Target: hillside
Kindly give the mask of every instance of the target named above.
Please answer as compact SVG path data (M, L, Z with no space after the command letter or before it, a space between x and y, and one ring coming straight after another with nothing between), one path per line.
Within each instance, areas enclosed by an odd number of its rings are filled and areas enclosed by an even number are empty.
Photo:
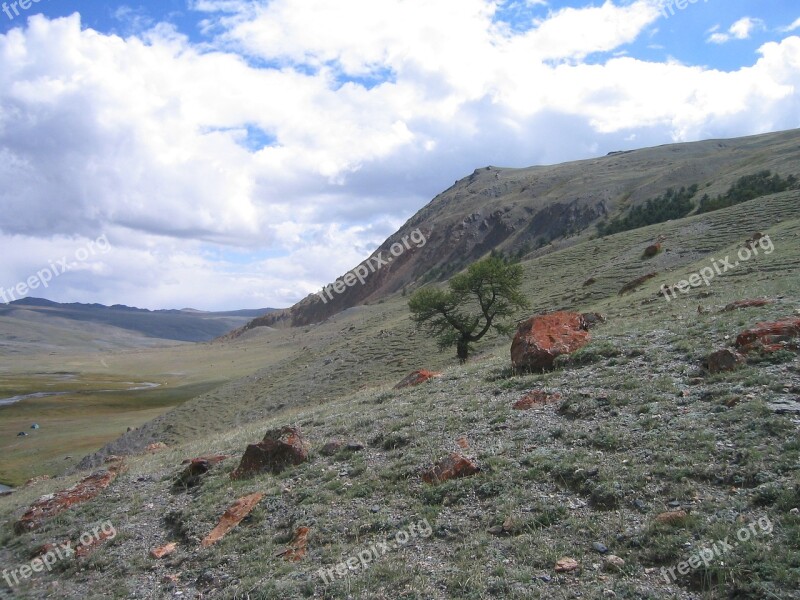
M0 353L23 352L40 352L65 347L75 350L81 348L107 349L113 347L146 347L155 345L160 340L191 342L208 341L241 326L254 317L268 313L274 309L257 309L222 312L206 312L189 309L152 311L120 305L108 306L97 304L59 303L37 298L27 298L0 305Z
M592 343L550 374L516 375L509 371L508 340L495 338L481 345L482 355L462 367L411 330L401 295L345 313L314 327L250 332L233 342L204 346L210 354L261 347L265 369L188 402L146 427L147 441L168 441L170 449L127 459L127 469L95 501L77 506L32 533L14 534L12 524L39 495L63 488L79 476L38 483L0 500L2 559L6 565L22 565L42 542L76 538L99 522L112 523L117 534L80 559L60 562L53 573L37 573L13 590L16 598L111 598L407 598L609 598L644 599L800 598L800 519L794 510L800 505L798 414L785 411L800 394L800 363L794 353L723 375L702 375L701 359L756 322L790 316L800 311L800 192L788 192L712 213L574 245L525 262L527 291L537 311L560 307L602 311L608 322L594 329ZM229 479L247 444L257 442L268 428L298 425L312 448L308 462L280 474L239 481ZM708 265L711 258L731 255L757 230L769 235L776 249L667 304L659 290ZM318 573L424 522L430 529L390 548L368 566L325 581ZM435 486L421 482L421 471L456 449L477 462L479 474ZM255 492L266 494L249 517L213 547L198 545L234 500ZM185 492L171 488L185 458L221 453L230 456L206 475L199 487ZM751 524L756 532L700 567L667 581L662 574L722 540L733 540ZM410 390L391 389L400 376L417 367L445 368L444 377ZM510 406L532 388L561 394L562 400L525 412ZM307 553L298 563L284 560L285 549L299 527L308 527ZM364 450L326 456L319 451L331 439L361 442ZM731 301L757 297L773 299L769 306L721 313ZM655 270L659 274L628 295L618 294L625 283ZM652 260L642 259L643 249L660 235L665 237L664 251ZM178 544L173 555L158 561L148 552L171 541ZM558 574L553 567L564 556L579 563L576 571ZM668 511L684 515L661 524L656 517ZM271 343L290 351L281 357L268 350ZM620 557L625 564L609 566L608 553Z
M291 308L255 319L244 328L281 325L302 326L319 322L345 309L379 300L404 289L409 291L427 281L442 281L493 249L512 256L537 257L585 240L596 233L595 225L605 219L611 219L660 195L669 189L699 185L695 206L705 194L714 197L725 192L741 177L768 170L786 177L800 174L800 129L784 132L727 140L711 140L615 153L599 158L556 165L516 169L489 167L479 169L437 196L383 243L367 260L374 265L379 255L388 263L367 277L364 284L353 285L325 302L316 295L311 295ZM390 251L393 244L412 237L417 229L426 237L425 245L406 244L407 250L394 257Z

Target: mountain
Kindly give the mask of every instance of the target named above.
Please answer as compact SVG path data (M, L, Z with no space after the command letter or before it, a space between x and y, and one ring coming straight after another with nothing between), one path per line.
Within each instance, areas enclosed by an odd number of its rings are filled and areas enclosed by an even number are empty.
M374 265L378 255L392 260L367 277L364 284L357 283L323 300L315 293L288 309L274 312L254 320L237 333L261 326L301 326L320 322L342 310L379 300L401 290L409 291L428 281L442 281L493 250L513 256L535 258L576 244L593 236L600 221L610 219L663 194L668 189L698 185L696 205L702 195L716 196L723 193L740 178L766 169L783 176L800 175L800 133L799 129L742 138L667 145L639 150L612 153L608 156L556 165L511 169L490 166L479 169L437 196L383 243L366 261ZM412 238L418 229L427 241L420 249L413 244L396 258L390 253L392 245Z
M201 342L208 341L245 324L254 317L268 313L274 309L259 309L218 312L204 312L191 309L177 310L148 310L121 305L105 306L100 304L60 303L38 298L26 298L0 305L0 336L5 346L13 343L19 345L29 341L21 331L28 330L33 336L34 330L29 328L32 321L36 324L35 329L50 329L49 342L57 344L59 337L74 344L77 335L87 331L91 326L93 336L123 341L129 345L151 345L154 340L163 340L189 342Z

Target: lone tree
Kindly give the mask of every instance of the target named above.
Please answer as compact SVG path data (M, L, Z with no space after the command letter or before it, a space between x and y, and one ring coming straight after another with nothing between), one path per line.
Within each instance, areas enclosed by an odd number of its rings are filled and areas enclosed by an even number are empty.
M437 338L441 349L457 346L457 356L462 364L468 357L472 343L477 342L491 329L505 335L513 331L513 325L505 322L516 310L528 307L528 303L520 290L524 269L518 264L509 262L498 256L493 255L471 265L466 272L450 278L448 290L431 287L425 287L414 293L409 302L412 319Z

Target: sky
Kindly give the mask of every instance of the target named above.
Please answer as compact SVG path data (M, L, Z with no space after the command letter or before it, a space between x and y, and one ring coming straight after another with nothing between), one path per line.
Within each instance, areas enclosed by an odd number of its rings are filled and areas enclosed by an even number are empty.
M157 0L127 3L62 0L17 0L0 6L0 302L22 293L61 302L94 302L156 308L236 309L289 306L356 266L434 196L481 166L522 167L595 157L614 151L671 143L740 136L800 127L800 4L795 0L606 0Z

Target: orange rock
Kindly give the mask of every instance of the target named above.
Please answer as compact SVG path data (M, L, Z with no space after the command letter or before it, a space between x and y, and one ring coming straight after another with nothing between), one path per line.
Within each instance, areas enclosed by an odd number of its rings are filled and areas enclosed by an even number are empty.
M469 448L469 444L467 438L462 436L456 440L456 443L461 449L465 449Z
M251 513L254 508L260 501L264 497L264 493L258 492L239 499L230 507L225 511L218 524L201 542L201 547L205 548L214 544L224 537L227 533L239 524L245 517Z
M15 525L14 529L17 534L33 531L42 525L44 521L61 513L73 506L93 499L112 483L119 473L122 472L123 466L119 465L93 474L86 477L72 487L41 498L34 503Z
M439 377L443 373L430 371L422 369L424 370L418 370L411 373L395 386L394 389L400 389L415 386L424 383L433 378Z
M672 511L659 514L655 517L655 521L659 523L672 525L680 523L687 518L688 515L689 514L682 510L677 511Z
M644 256L648 258L652 258L659 254L662 248L662 243L657 243L647 247L644 251Z
M177 543L172 542L162 546L158 547L151 550L150 554L153 558L158 559L168 556L174 553L177 547Z
M742 309L754 307L762 307L773 303L773 301L766 299L751 299L747 300L741 300L733 302L725 306L722 312L729 312Z
M563 557L557 561L555 568L556 573L562 573L571 572L579 569L580 565L575 559L567 557Z
M299 527L296 531L293 539L285 550L276 553L276 556L282 557L289 562L298 562L306 555L307 549L307 538L311 528L305 527Z
M535 316L519 325L511 347L512 367L539 371L551 369L557 356L571 353L585 346L591 339L586 322L580 314L569 312L556 312L550 314Z
M763 351L769 353L784 349L798 350L797 339L800 335L800 318L790 318L782 321L758 323L754 328L744 331L737 337L736 345L742 352L747 353L753 351Z
M430 484L437 484L451 479L465 477L473 475L481 471L473 462L457 453L453 453L439 462L432 468L424 472L422 476L423 481Z
M157 442L148 445L145 449L146 452L154 453L163 451L168 449L168 447L165 443L161 442Z
M237 469L231 473L231 479L243 479L264 473L279 474L291 466L295 466L304 462L308 459L309 446L305 441L299 429L292 427L286 426L279 429L271 430L267 432L262 442L248 446Z
M521 398L513 405L513 409L518 410L526 410L535 407L533 406L550 404L558 401L562 398L561 394L557 393L550 395L541 390L536 390L527 394Z

